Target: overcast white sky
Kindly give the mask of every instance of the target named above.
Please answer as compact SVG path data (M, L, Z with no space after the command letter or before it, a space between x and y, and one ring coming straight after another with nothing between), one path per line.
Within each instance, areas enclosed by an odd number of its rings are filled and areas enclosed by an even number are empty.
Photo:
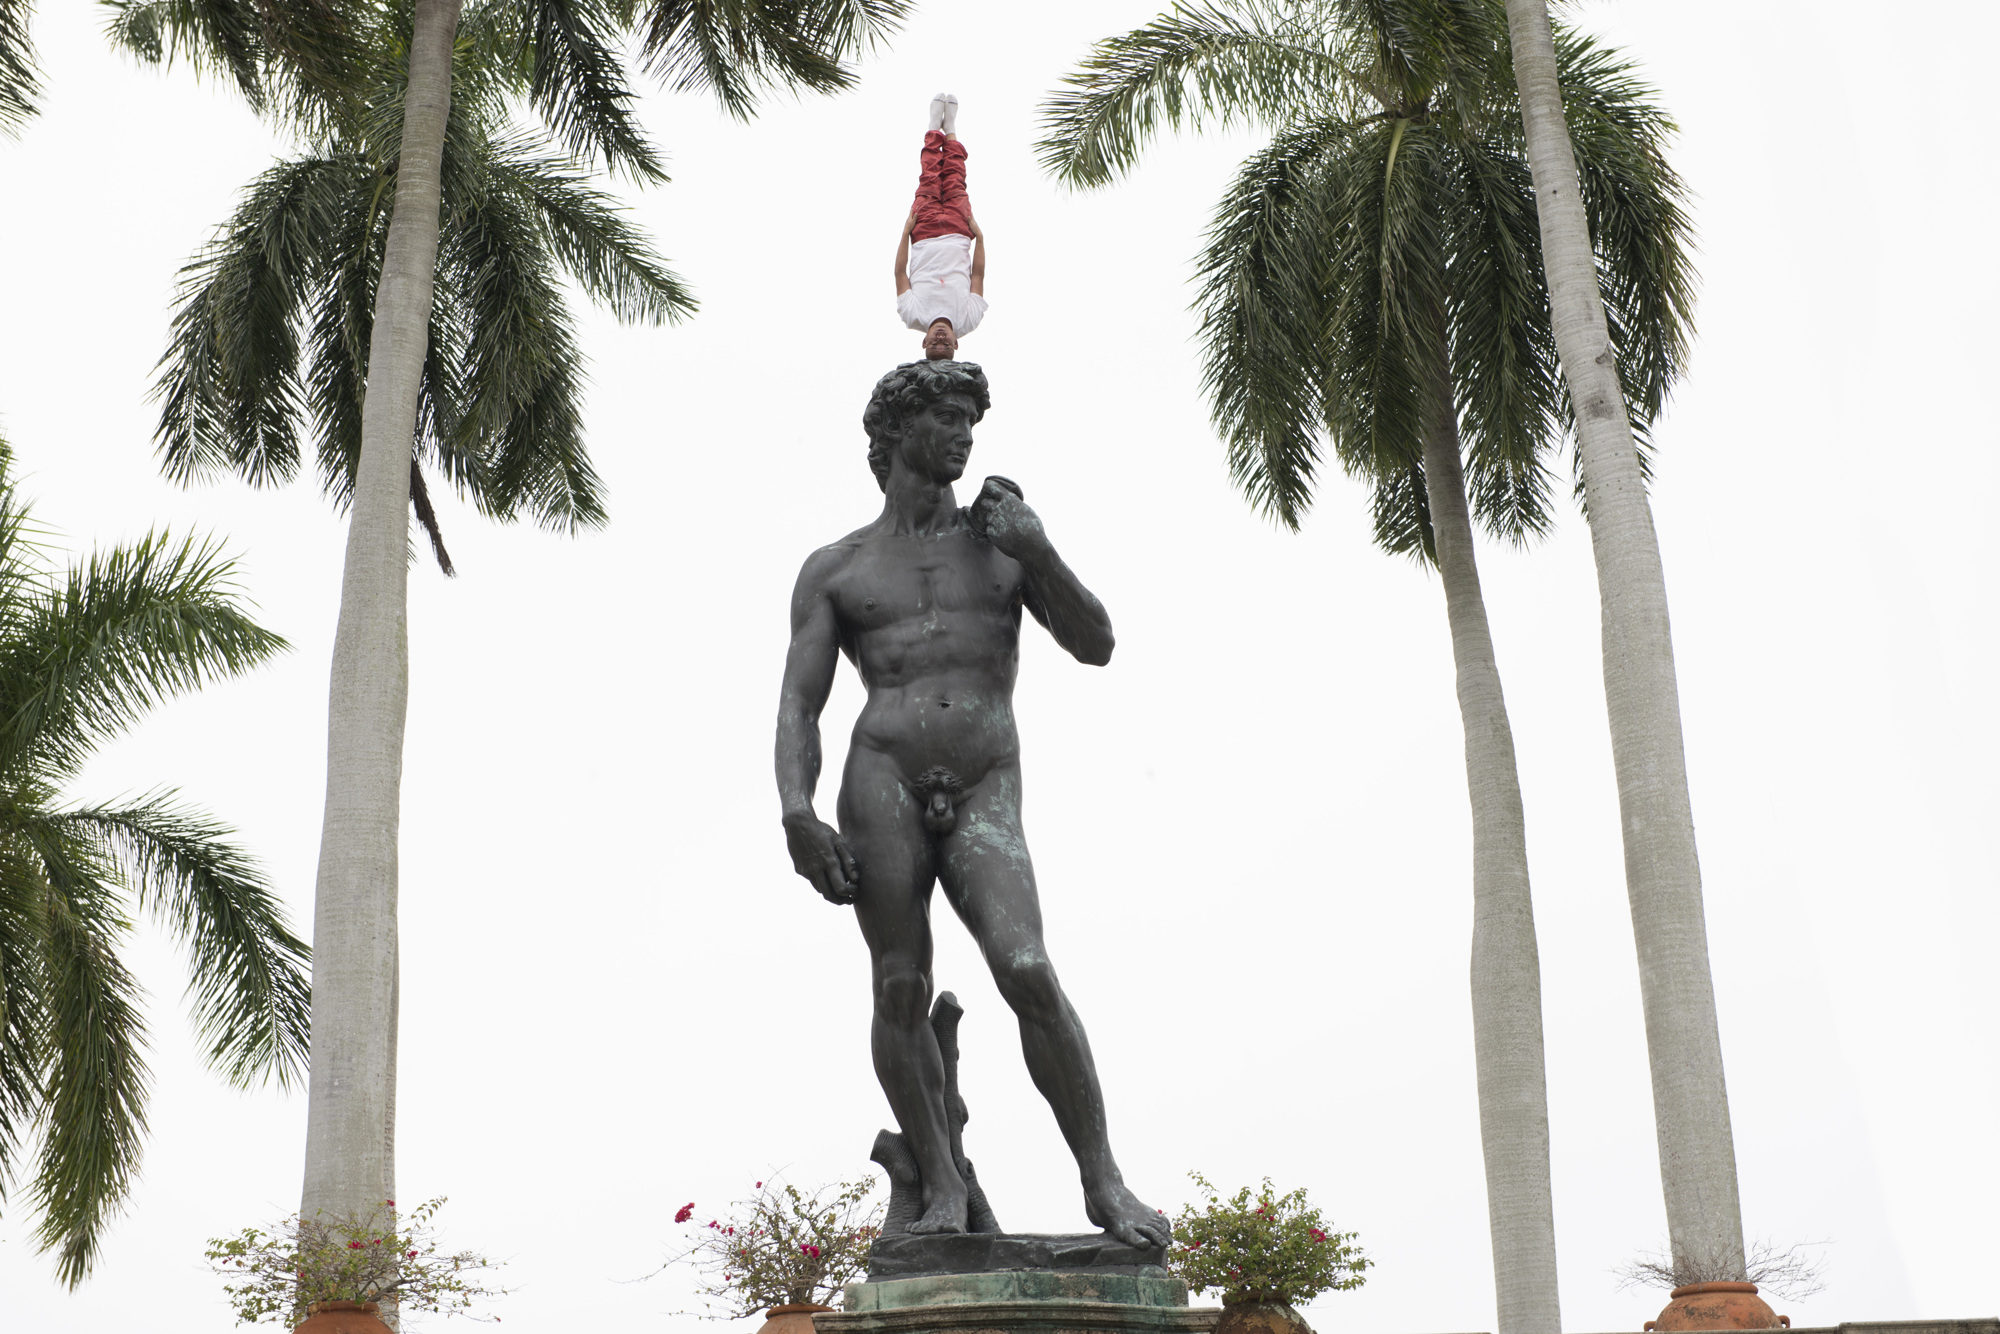
M928 3L851 96L778 106L746 128L692 99L651 98L645 120L672 154L675 181L631 203L705 304L684 328L632 331L588 314L591 445L611 490L612 526L572 541L440 506L461 578L414 572L402 884L404 972L399 1197L447 1196L446 1237L510 1258L509 1330L694 1329L683 1279L634 1284L677 1239L676 1206L713 1211L780 1167L802 1184L856 1176L888 1111L868 1069L866 953L851 923L790 873L768 763L788 591L802 557L877 511L857 418L874 377L916 351L891 314L890 260L929 95L957 91L976 207L992 241L989 322L965 344L995 387L972 470L1014 476L1118 626L1116 661L1085 669L1031 627L1019 693L1033 840L1054 958L1094 1040L1127 1179L1171 1212L1193 1193L1185 1174L1304 1186L1378 1261L1366 1286L1308 1310L1322 1334L1491 1329L1493 1293L1469 1034L1469 826L1446 624L1436 579L1369 547L1363 490L1333 478L1302 535L1276 533L1231 492L1199 392L1188 274L1209 211L1253 135L1163 145L1130 183L1090 198L1059 194L1033 166L1034 107L1091 40L1149 19L1155 2ZM1747 1229L1777 1243L1825 1241L1829 1284L1792 1322L1994 1314L1996 1148L1994 556L1994 204L1986 94L2000 21L1981 3L1915 4L1614 0L1577 9L1581 23L1638 54L1684 127L1676 159L1696 191L1704 281L1693 370L1660 434L1655 503L1668 577ZM222 91L132 68L104 48L97 8L67 0L37 16L50 91L44 117L0 149L0 418L41 516L77 552L161 524L224 534L266 621L296 645L276 666L163 710L95 763L75 795L102 797L168 782L237 826L308 923L323 781L324 699L344 527L312 487L175 489L157 474L146 393L178 268L280 146ZM1564 1322L1571 1331L1636 1330L1664 1296L1618 1290L1613 1267L1662 1242L1664 1223L1597 651L1597 598L1584 527L1574 515L1538 550L1480 552L1522 768L1541 942ZM297 1206L303 1098L231 1092L200 1068L186 1033L178 959L147 926L132 951L153 998L153 1136L142 1179L93 1279L74 1296L56 1289L16 1196L0 1221L0 1283L8 1331L221 1330L229 1321L202 1242ZM959 926L943 918L936 977L963 999L968 1149L1010 1229L1083 1229L1072 1163L1022 1067L1011 1022ZM827 727L835 776L859 690L845 668Z

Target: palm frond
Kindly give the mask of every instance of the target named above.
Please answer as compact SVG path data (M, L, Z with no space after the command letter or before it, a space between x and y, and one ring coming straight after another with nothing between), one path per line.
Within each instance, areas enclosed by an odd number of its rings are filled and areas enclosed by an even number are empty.
M545 526L566 532L604 522L601 488L582 443L582 355L576 347L570 317L534 207L509 188L491 188L458 218L439 261L448 281L439 284L462 309L451 323L466 334L459 354L465 390L459 433L460 448L475 451L481 462L471 498L487 515L509 519L524 509Z
M631 224L614 198L590 187L586 176L571 164L551 155L534 153L525 139L515 138L494 143L488 166L496 189L512 193L532 208L555 261L573 276L586 293L612 310L623 321L651 324L677 322L695 313L698 303L679 277L667 269L643 233Z
M24 123L37 113L41 84L37 58L30 31L32 0L0 0L0 134L17 135Z
M1213 419L1226 444L1231 478L1256 510L1295 530L1311 503L1320 456L1319 438L1325 417L1327 289L1322 282L1324 229L1320 225L1321 202L1334 159L1349 151L1360 129L1346 121L1323 120L1296 127L1247 160L1228 188L1214 218L1197 270L1202 282L1195 306L1202 314L1203 386L1211 401Z
M132 544L94 552L86 564L37 596L0 643L0 772L31 758L59 774L74 773L95 743L118 732L165 698L192 690L217 677L240 674L287 646L282 638L252 622L234 593L235 564L212 541L181 540L156 532Z
M207 1046L208 1063L237 1087L248 1088L269 1077L288 1088L303 1082L310 1021L310 949L291 933L268 883L250 858L231 842L232 831L211 818L172 803L170 793L155 793L124 807L92 806L50 814L48 824L81 840L101 842L116 879L133 890L189 952L189 998L197 1034Z
M262 27L253 5L224 0L220 3L202 3L197 0L101 0L111 12L104 31L113 46L145 64L171 64L178 58L200 74L217 75L231 81L254 109L265 106L264 68L265 56Z
M1553 525L1553 484L1547 462L1563 433L1566 396L1553 340L1532 185L1525 156L1509 144L1480 140L1459 145L1452 171L1458 206L1450 212L1448 301L1453 342L1452 377L1461 411L1460 432L1465 449L1468 498L1475 516L1494 535L1520 544L1547 533Z
M1099 41L1040 109L1043 137L1035 147L1042 168L1072 187L1100 187L1133 167L1147 142L1163 131L1258 122L1281 127L1300 115L1351 118L1360 112L1360 98L1346 56L1323 29L1255 0L1225 5L1181 6L1133 32Z
M1371 528L1376 544L1390 554L1408 556L1421 562L1434 564L1436 560L1435 541L1425 473L1421 459L1407 461L1374 478L1370 499Z
M116 944L127 929L117 910L118 897L89 846L34 818L12 820L11 834L33 848L48 888L46 950L47 1029L43 1052L45 1110L39 1166L29 1192L42 1213L35 1233L41 1249L56 1251L58 1277L73 1288L85 1277L96 1256L104 1226L127 1195L141 1155L149 1079L143 1056L145 1027L139 1013L139 987L117 957Z
M640 54L647 69L674 91L711 94L726 113L748 120L761 93L784 87L831 94L851 86L856 76L843 60L895 28L911 6L906 0L651 0L640 15Z
M1685 184L1667 160L1665 148L1676 127L1655 100L1655 91L1635 76L1632 60L1566 28L1557 34L1558 68L1605 305L1622 384L1635 420L1649 426L1657 418L1686 362L1694 301L1693 237Z
M1378 483L1421 467L1422 444L1437 378L1447 372L1445 217L1450 147L1437 127L1402 119L1370 126L1344 161L1328 195L1324 227L1332 239L1323 280L1334 294L1327 329L1326 425L1349 472Z
M45 1108L45 1091L42 1078L49 1032L48 1001L48 959L49 915L48 888L40 863L19 840L0 837L0 1204L4 1204L22 1150ZM18 807L24 794L17 792L7 796Z
M253 109L278 121L311 131L340 116L342 106L351 100L368 59L365 46L369 36L355 20L364 11L339 0L100 0L111 12L105 32L113 47L147 64L187 63L197 74L219 77L233 84Z
M1489 83L1506 75L1494 58L1507 39L1504 5L1487 0L1310 0L1299 7L1315 14L1315 23L1345 35L1366 59L1354 59L1352 75L1389 114L1407 116L1420 111L1443 116L1459 128L1476 123L1489 96Z
M658 183L668 180L662 161L630 112L635 95L625 82L623 61L610 40L618 19L613 7L602 0L510 0L520 11L521 38L531 55L530 101L572 155L585 161L600 156L610 169L627 171L635 180Z
M259 175L219 236L184 269L169 348L160 360L153 395L162 405L156 437L166 474L183 484L228 470L257 486L289 480L299 465L298 435L303 398L296 327L298 314L329 258L329 241L343 230L370 180L364 163L346 155L288 160Z

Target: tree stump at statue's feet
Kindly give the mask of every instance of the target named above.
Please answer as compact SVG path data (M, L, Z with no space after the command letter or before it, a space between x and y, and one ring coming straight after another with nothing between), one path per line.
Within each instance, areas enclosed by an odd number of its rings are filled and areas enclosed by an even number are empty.
M958 1056L957 1031L963 1011L952 992L940 993L929 1018L944 1063L945 1099L951 1154L968 1191L968 1232L990 1234L1002 1231L962 1147L962 1129L969 1118L966 1104L959 1091L957 1073ZM921 1169L903 1133L884 1129L877 1134L870 1159L883 1167L890 1180L890 1196L883 1231L885 1237L906 1233L924 1211Z

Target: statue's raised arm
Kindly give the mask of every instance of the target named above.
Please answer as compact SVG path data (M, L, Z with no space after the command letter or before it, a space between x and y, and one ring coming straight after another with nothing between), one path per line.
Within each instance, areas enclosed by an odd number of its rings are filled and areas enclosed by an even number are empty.
M1087 665L1107 666L1115 644L1110 619L1100 600L1086 588L1055 550L1037 513L1026 504L1021 488L1008 478L989 476L967 514L973 529L1024 568L1024 603L1066 651Z

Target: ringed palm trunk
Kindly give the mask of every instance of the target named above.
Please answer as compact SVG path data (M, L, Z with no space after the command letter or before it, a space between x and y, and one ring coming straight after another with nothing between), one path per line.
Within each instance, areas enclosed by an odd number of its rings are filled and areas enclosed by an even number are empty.
M1576 416L1579 456L1600 590L1605 685L1620 803L1628 890L1637 947L1670 1245L1676 1264L1695 1263L1711 1278L1741 1278L1745 1262L1737 1176L1710 968L1662 563L1598 287L1592 246L1562 104L1546 0L1507 0L1508 23L1538 210L1555 339Z
M1441 376L1435 388L1422 452L1436 554L1450 624L1473 824L1474 920L1470 969L1479 1104L1496 1287L1497 1334L1556 1334L1560 1327L1539 968L1525 841L1525 820L1513 742L1477 569L1451 385Z
M365 1215L394 1197L394 1122L398 992L397 892L400 783L408 685L406 614L411 460L439 234L441 159L450 100L451 60L461 0L416 0L403 134L394 202L374 311L358 463L332 668L326 805L316 888L308 1122L302 1212L307 1216Z

